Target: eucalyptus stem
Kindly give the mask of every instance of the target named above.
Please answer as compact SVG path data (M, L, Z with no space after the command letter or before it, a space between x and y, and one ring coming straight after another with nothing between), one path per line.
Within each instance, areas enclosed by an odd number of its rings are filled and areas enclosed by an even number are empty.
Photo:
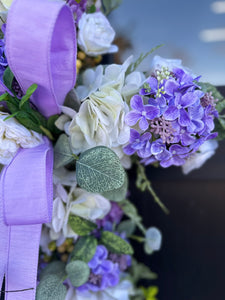
M143 243L145 240L145 238L139 236L133 235L132 235L128 237L140 243Z
M166 206L162 203L160 199L157 195L153 188L152 189L151 183L148 179L146 175L144 167L141 165L139 161L136 161L137 167L138 168L137 173L138 173L136 183L137 187L142 191L149 191L151 195L152 195L154 200L161 208L166 214L169 214L169 211Z

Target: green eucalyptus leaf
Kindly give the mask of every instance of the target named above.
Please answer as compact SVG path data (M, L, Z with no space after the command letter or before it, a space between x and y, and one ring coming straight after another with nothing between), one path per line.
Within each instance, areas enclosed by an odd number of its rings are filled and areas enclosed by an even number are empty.
M104 13L107 15L113 10L117 8L122 2L122 0L102 0L103 5L104 9Z
M67 274L66 275L65 268L66 264L61 261L55 261L50 263L41 271L40 276L41 281L44 277L45 276L49 276L47 275L53 274L57 275L60 279L64 279L65 278Z
M101 238L101 242L110 252L120 254L127 254L132 255L134 252L132 246L120 237L116 235L112 232L107 231L103 231Z
M141 263L138 263L133 257L132 259L132 264L130 270L131 275L133 283L134 283L135 286L139 280L144 279L150 280L157 279L157 274L153 273L150 269L150 268L145 265Z
M87 235L93 231L93 230L97 228L97 225L94 223L88 220L83 218L76 215L72 215L72 213L69 217L69 219L68 223L71 227L74 232L81 236Z
M118 189L124 184L125 178L125 172L121 164L119 159L115 153L110 149L106 147L102 146L97 146L99 147L92 148L86 151L81 154L79 159L76 163L76 169L77 183L83 188L90 192L97 193L101 193Z
M54 148L54 168L58 168L66 165L73 161L74 159L70 144L68 136L66 134L62 134L58 139Z
M78 287L82 285L87 282L90 274L90 270L88 266L85 262L78 260L77 261L73 261L66 265L66 271L71 282L74 287Z
M225 109L225 99L223 100L218 102L216 106L217 111L220 113Z
M44 276L43 280L41 280L37 288L36 295L36 300L64 300L66 296L67 292L67 290L58 276L54 274L52 274Z
M225 129L222 124L223 124L223 120L221 119L216 119L215 122L215 127L214 131L219 133L218 134L218 135L216 139L219 141L221 141L225 139Z
M75 245L73 252L71 253L71 257L70 261L79 260L83 261L87 263L92 259L96 251L97 243L97 239L92 236L84 236L79 238Z
M126 173L125 175L125 180L123 185L118 189L113 190L105 192L102 193L103 196L108 199L112 201L119 202L125 199L127 193L128 187L128 177Z
M207 93L212 92L212 96L216 99L218 99L220 101L224 99L224 97L222 95L215 86L207 82L197 82L197 85L199 85L204 93Z
M95 13L96 11L96 6L94 4L92 5L88 8L88 13Z
M136 228L136 224L131 220L124 220L126 221L122 221L117 228L117 231L120 233L126 233L127 238L128 237L131 236L134 232Z
M12 86L12 82L13 82L14 75L9 67L7 67L3 75L3 81L7 88L11 90Z

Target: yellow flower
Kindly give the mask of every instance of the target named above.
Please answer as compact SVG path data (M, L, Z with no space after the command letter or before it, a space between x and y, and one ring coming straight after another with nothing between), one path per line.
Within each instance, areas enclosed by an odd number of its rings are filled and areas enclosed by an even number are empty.
M9 9L13 1L14 0L0 0L0 2L1 6L0 4L1 8L3 6L7 11Z
M151 286L147 288L142 288L145 298L145 300L157 300L156 296L157 296L159 289L158 291L158 287L154 286Z

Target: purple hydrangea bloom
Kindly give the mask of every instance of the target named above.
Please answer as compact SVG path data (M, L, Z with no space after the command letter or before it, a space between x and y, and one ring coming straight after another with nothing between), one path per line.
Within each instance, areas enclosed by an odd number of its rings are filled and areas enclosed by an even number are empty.
M139 126L141 130L145 130L148 129L149 125L148 120L151 120L159 116L160 112L160 110L157 106L149 105L150 104L145 105L143 104L143 100L141 96L137 95L136 95L132 97L130 105L133 110L129 112L126 116L125 122L130 126L131 126L135 125L139 120Z
M128 155L132 155L133 154L137 151L138 155L143 158L149 156L151 144L150 142L151 140L151 133L147 132L142 135L137 131L135 129L131 129L130 132L130 137L129 144L123 148L124 153Z
M0 40L0 78L2 81L3 75L5 70L8 65L8 64L5 51L5 38L1 39ZM1 28L1 29L3 33L4 34L5 34L6 26L6 24L3 24Z
M110 230L111 229L113 224L119 224L123 216L123 211L120 207L116 202L111 201L111 208L108 214L102 219L97 220L98 227L102 227L106 230ZM109 228L109 225L111 225L111 228Z
M85 12L87 4L87 0L81 0L79 3L75 0L66 0L67 3L70 7L72 11L73 12L77 22L79 22L80 19L83 13Z
M91 271L89 279L86 283L78 288L79 291L85 291L90 290L96 292L101 290L105 290L106 288L115 286L119 283L121 270L120 272L119 264L117 262L115 263L111 260L110 260L108 251L105 246L101 245L97 245L96 252L94 256L88 264L89 267Z
M126 119L127 124L132 127L139 121L140 132L131 127L130 132L130 139L129 144L124 147L124 153L132 156L135 152L142 160L140 161L146 165L157 162L163 167L168 167L173 165L179 166L185 163L186 159L193 153L197 151L201 144L207 140L215 137L218 133L211 133L214 129L214 118L219 116L215 107L217 100L213 98L212 93L204 93L197 84L200 77L195 78L188 72L180 68L174 68L170 71L163 66L161 70L156 70L154 74L147 79L139 94L134 96L131 101L131 106L132 110L127 114ZM159 109L151 111L152 115L147 115L146 107L154 107ZM149 103L144 106L142 96Z

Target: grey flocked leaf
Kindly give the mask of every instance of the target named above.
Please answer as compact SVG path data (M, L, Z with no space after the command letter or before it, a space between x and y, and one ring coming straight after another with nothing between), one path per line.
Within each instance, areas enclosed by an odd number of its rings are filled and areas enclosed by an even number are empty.
M118 189L124 184L125 178L125 172L121 164L119 159L115 153L110 149L104 146L100 146L88 150L82 153L79 159L76 164L76 169L77 183L83 188L90 192L101 193Z
M68 164L74 160L73 154L71 148L68 136L66 134L62 134L57 141L55 146L54 149L54 166L55 168L59 168Z
M97 228L97 225L94 223L88 220L83 218L76 215L72 215L72 213L69 217L69 219L68 223L71 227L74 232L81 236L87 235L95 229Z
M64 300L66 296L67 290L58 276L53 274L48 275L44 276L43 280L41 280L37 288L36 295L36 300Z
M66 271L71 282L73 286L78 287L82 285L87 282L90 274L90 270L88 266L85 262L77 260L78 261L73 261L66 265Z
M55 274L56 275L60 278L64 278L66 276L65 267L65 263L64 263L61 261L55 261L50 263L41 271L40 276L41 281L42 280L44 276L47 276L51 274Z
M102 193L103 196L108 199L112 201L119 202L125 199L127 193L128 185L128 178L126 173L125 178L125 180L123 186L118 189L105 192Z
M92 236L84 236L79 238L75 245L73 252L71 253L71 257L70 261L79 260L83 261L87 263L92 259L96 251L97 243L97 239Z
M132 255L134 252L132 246L123 239L120 237L111 232L107 231L103 231L101 238L101 242L110 252L120 254L127 254Z

